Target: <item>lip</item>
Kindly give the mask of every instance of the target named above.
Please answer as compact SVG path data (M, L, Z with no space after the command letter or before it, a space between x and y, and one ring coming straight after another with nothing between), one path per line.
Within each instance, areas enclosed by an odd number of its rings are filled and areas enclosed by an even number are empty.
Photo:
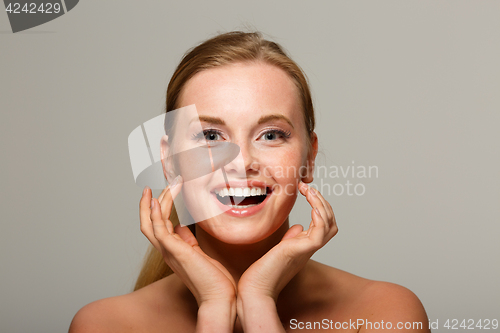
M255 180L249 180L247 181L230 181L231 186L229 186L233 188L242 187L252 187L269 188L272 190L261 203L257 205L251 207L238 209L227 206L221 203L216 197L215 190L223 189L227 187L226 183L220 184L214 187L210 193L213 199L220 209L226 214L236 217L246 217L251 216L257 213L262 210L269 200L272 194L273 186L269 185L264 182Z

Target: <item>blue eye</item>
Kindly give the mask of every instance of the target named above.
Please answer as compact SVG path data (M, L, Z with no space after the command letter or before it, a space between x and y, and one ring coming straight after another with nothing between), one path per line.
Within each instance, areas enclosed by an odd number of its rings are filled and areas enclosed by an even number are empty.
M223 137L221 132L217 130L213 129L207 129L192 136L194 140L204 140L208 142L211 142L223 140ZM260 139L267 141L276 141L281 139L284 140L288 139L291 135L290 131L285 131L278 129L272 129L267 131L261 135Z
M207 141L217 141L222 139L222 135L219 131L211 129L206 129L208 130L203 130L203 131L197 134L193 135L193 139L197 140L201 140L204 139Z
M280 138L282 139L286 139L290 137L291 133L288 131L286 132L282 130L274 129L272 130L267 131L260 137L262 138L266 141L274 141Z

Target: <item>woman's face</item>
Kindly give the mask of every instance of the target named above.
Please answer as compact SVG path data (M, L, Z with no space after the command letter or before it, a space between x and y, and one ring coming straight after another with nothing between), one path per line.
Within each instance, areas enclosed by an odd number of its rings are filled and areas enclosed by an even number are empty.
M281 226L288 216L296 200L299 180L310 182L315 153L308 153L307 134L297 87L284 71L274 66L263 63L237 63L203 71L197 74L187 82L181 93L179 107L195 104L200 122L186 132L194 132L180 140L174 138L172 150L181 151L209 143L231 142L239 146L240 152L237 158L224 167L226 179L220 169L213 173L184 183L182 193L186 207L200 227L210 235L226 243L237 244L251 244L267 238ZM203 213L216 211L224 213L203 220ZM180 163L179 168L197 168L194 164ZM313 151L317 148L316 138L314 134ZM232 208L231 196L238 206Z

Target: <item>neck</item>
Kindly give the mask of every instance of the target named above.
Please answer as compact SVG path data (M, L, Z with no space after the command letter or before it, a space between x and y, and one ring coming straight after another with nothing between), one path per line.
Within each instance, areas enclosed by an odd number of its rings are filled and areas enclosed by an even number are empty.
M289 228L289 219L287 218L283 224L269 237L263 240L253 244L229 244L222 242L208 234L196 224L196 237L200 246L207 255L221 263L229 272L233 277L237 284L241 276L247 268L264 255L273 247L279 243L286 232Z

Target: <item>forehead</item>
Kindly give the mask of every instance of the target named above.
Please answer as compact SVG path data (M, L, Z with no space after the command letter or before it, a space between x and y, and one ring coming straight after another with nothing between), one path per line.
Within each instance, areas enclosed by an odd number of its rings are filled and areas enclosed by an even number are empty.
M195 104L200 115L216 115L227 120L236 119L240 120L260 117L267 114L283 114L297 124L303 119L301 105L298 90L294 82L285 71L275 66L259 62L251 63L238 63L205 70L197 74L187 82L180 97L180 106Z

